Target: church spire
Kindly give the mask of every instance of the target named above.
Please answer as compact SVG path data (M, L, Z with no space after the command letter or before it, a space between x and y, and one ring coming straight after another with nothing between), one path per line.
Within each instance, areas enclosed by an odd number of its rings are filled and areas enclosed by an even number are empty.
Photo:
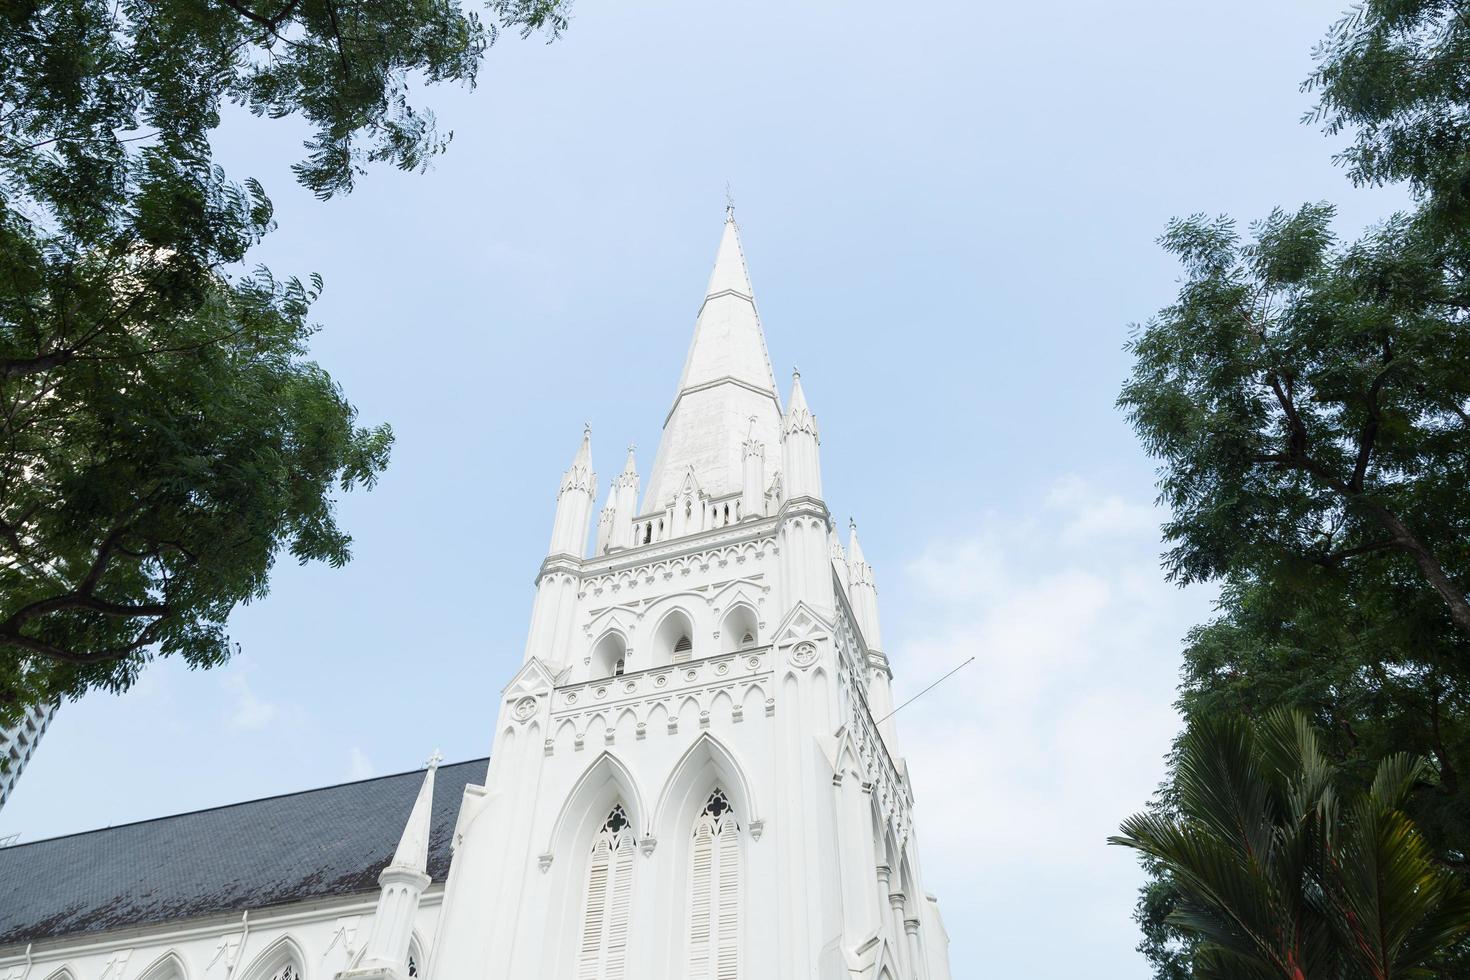
M740 240L739 228L731 212L726 215L716 256L672 407L666 419L643 507L649 513L668 505L691 467L705 492L715 498L741 492L744 481L744 445L752 439L772 448L777 444L780 424L780 402ZM752 415L757 419L753 429L747 423Z
M410 869L422 873L426 873L436 767L443 758L437 750L428 761L426 773L392 861L389 867Z
M431 830L436 768L442 758L437 750L429 759L426 772L393 858L380 874L380 896L360 965L337 976L342 980L400 980L406 972L413 929L423 891L432 881L426 871Z
M569 554L580 559L584 554L596 490L596 475L592 468L590 439L592 434L590 424L585 424L580 446L569 469L563 475L556 510L549 554Z

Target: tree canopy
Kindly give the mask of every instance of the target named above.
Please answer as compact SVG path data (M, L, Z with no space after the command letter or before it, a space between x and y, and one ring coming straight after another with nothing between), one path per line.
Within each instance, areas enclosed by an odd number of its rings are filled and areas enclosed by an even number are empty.
M563 0L489 0L488 21L450 0L20 0L0 6L0 716L3 725L25 704L130 684L150 657L177 655L202 668L229 657L225 621L236 604L264 595L277 553L339 565L350 558L350 537L335 521L335 493L372 485L387 463L392 434L386 425L366 426L326 371L308 359L309 311L323 284L246 267L249 250L273 229L272 207L260 182L232 182L213 159L210 137L230 104L270 118L301 117L313 128L295 177L322 199L345 193L374 162L419 170L450 141L412 96L418 87L447 82L474 85L479 62L502 28L556 37L567 25Z
M1366 0L1331 27L1306 86L1320 101L1307 120L1349 140L1337 157L1357 184L1404 182L1415 203L1350 240L1339 239L1328 203L1278 210L1241 232L1232 218L1195 216L1171 222L1160 244L1180 258L1185 274L1176 301L1135 331L1129 345L1136 362L1119 400L1147 450L1160 461L1160 498L1171 508L1164 565L1173 581L1221 583L1218 617L1190 633L1178 705L1192 727L1228 725L1287 707L1309 718L1345 792L1369 792L1379 761L1403 752L1427 759L1426 777L1409 788L1402 802L1439 869L1470 881L1470 618L1470 290L1470 143L1464 70L1470 51L1470 24L1461 5L1435 0ZM1136 912L1157 980L1207 975L1209 935L1180 913L1191 902L1177 868L1154 853L1143 861L1150 875ZM1180 742L1152 811L1162 821L1183 818L1186 744ZM1427 959L1437 977L1470 977L1470 949L1462 938Z

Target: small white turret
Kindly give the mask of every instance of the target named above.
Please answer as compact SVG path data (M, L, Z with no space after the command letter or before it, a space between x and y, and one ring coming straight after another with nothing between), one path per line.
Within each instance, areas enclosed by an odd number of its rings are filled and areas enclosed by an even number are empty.
M431 829L435 775L441 757L437 750L429 761L427 771L392 860L379 876L380 894L369 937L359 967L338 974L339 980L401 980L406 977L413 929L423 891L432 881L426 870Z
M882 642L877 603L877 592L872 568L865 560L858 537L856 523L850 520L850 540L848 550L849 594L854 616L870 651L882 651Z
M819 438L816 419L808 407L801 384L799 371L793 371L792 391L788 409L782 424L782 446L784 493L786 499L801 497L822 498L819 452Z
M743 444L744 461L740 512L742 520L752 520L765 516L765 449L764 445L756 436L757 417L751 416L751 430Z
M614 529L616 522L616 508L615 504L616 494L615 487L610 486L608 498L599 516L594 547L594 556L604 555L610 548Z
M610 504L615 509L609 543L611 548L627 548L634 546L633 529L633 519L636 513L640 486L635 456L635 446L629 445L624 471L614 480Z
M592 468L590 441L591 428L588 424L584 429L581 445L569 469L564 473L559 493L550 546L548 555L566 554L579 558L584 557L596 490L596 475Z
M835 526L831 526L828 533L829 545L829 552L834 572L845 594L850 589L850 577L846 555L836 532Z

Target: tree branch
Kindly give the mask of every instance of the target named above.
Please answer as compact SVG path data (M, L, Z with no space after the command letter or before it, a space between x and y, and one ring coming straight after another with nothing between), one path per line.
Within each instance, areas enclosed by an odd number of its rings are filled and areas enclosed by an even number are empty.
M1313 562L1327 566L1335 565L1349 558L1381 551L1397 549L1397 540L1393 538L1387 538L1367 544L1341 550L1314 558Z
M1384 367L1373 380L1365 397L1368 418L1359 437L1359 448L1352 476L1348 482L1352 493L1362 493L1367 470L1375 444L1381 420L1379 396L1390 372L1401 362L1395 362L1390 342L1384 340Z
M81 666L93 665L123 658L156 641L161 626L169 620L165 617L154 621L142 630L134 641L124 646L109 648L91 653L77 653L36 638L26 636L15 630L0 627L0 647L11 646L72 665Z

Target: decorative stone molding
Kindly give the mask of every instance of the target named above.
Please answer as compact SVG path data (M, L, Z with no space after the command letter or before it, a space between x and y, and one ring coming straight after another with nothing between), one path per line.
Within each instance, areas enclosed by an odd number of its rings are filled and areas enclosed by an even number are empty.
M795 645L791 650L789 657L790 662L798 668L805 669L811 666L817 659L817 650L815 645L807 640Z
M657 845L657 840L655 836L651 835L646 835L639 843L639 851L646 857L651 857Z
M752 840L759 841L763 833L765 825L764 819L754 819L749 822L749 828Z
M540 870L543 874L548 871L553 861L554 855L549 852L538 855L538 865Z
M519 722L525 722L534 716L537 710L538 700L532 696L526 696L519 699L515 704L512 710L512 717Z

